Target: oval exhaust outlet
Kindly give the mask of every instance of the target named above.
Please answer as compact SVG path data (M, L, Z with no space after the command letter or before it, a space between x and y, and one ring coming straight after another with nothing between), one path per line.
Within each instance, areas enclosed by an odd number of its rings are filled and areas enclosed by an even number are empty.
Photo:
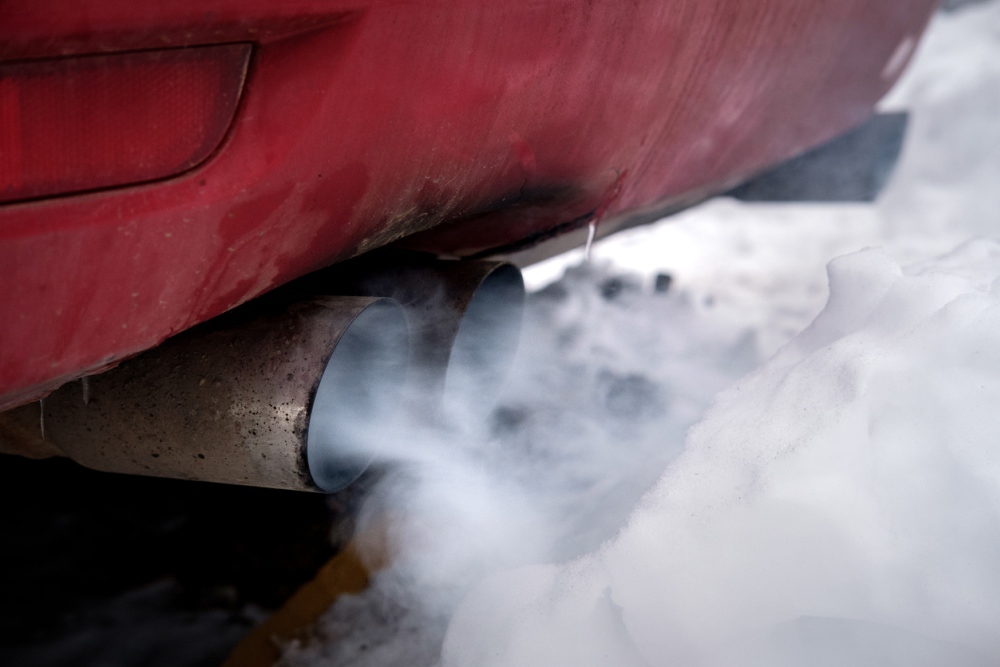
M19 424L31 419L44 424L44 448L56 449L85 466L104 471L299 490L333 492L349 484L367 468L378 439L389 433L407 370L408 332L404 310L392 299L360 297L317 297L296 301L289 306L266 300L248 305L177 336L105 373L88 378L86 400L80 381L66 384L41 402L20 408Z
M482 263L484 275L465 304L451 348L445 374L442 402L446 409L471 415L488 412L492 408L518 348L525 297L524 283L520 270L515 266L505 263Z
M408 375L410 410L426 418L442 410L476 417L491 409L518 347L525 296L524 284L519 268L507 262L446 260L406 252L387 253L339 265L309 277L308 288L317 292L389 297L403 305L410 327L410 369Z
M395 425L395 410L400 398L406 372L407 350L406 323L402 308L391 299L378 299L357 315L351 324L340 337L326 365L317 388L310 413L306 444L306 459L313 483L321 490L331 492L344 488L358 477L368 467L381 440L391 436Z

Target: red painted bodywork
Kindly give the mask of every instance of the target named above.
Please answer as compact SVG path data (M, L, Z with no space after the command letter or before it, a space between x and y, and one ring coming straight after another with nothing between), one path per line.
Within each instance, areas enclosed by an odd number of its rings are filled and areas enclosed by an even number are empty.
M610 222L719 188L835 135L866 118L899 72L886 70L899 46L920 36L933 9L934 0L470 0L460 1L178 0L156 4L128 0L8 0L0 4L0 61L228 43L253 44L249 73L229 133L211 158L186 173L156 182L0 206L0 409L30 400L68 380L94 372L309 271L407 236L408 245L460 257L508 251L599 217Z
M175 175L201 163L218 148L233 120L251 50L248 44L230 44L191 48L160 49L88 56L26 60L0 65L0 204L161 179Z

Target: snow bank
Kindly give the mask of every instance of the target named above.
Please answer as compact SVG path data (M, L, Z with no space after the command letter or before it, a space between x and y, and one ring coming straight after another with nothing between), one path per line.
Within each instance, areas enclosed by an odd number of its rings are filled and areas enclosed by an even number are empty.
M1000 409L1000 243L969 242L950 255L903 272L882 250L870 249L834 260L829 267L830 299L817 320L768 363L720 395L703 420L689 432L685 450L639 506L622 532L595 553L562 566L534 566L494 576L465 600L451 623L444 649L444 666L799 664L962 665L996 664L1000 657Z

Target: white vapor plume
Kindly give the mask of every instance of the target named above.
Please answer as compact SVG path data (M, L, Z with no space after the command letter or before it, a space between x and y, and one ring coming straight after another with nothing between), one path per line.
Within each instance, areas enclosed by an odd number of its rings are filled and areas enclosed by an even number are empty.
M380 452L393 467L362 513L362 525L385 522L394 560L366 593L340 598L319 622L313 639L286 647L283 666L450 667L614 666L743 667L973 667L1000 664L1000 345L1000 243L979 237L1000 236L1000 1L992 0L937 16L901 84L884 103L914 114L902 161L882 198L874 205L750 205L719 199L661 223L594 243L590 265L579 266L584 250L529 269L525 325L513 370L492 413L411 428Z
M1000 243L985 241L967 244L950 255L904 272L880 250L865 250L830 263L830 302L813 324L764 366L724 392L688 437L685 450L632 515L624 531L593 554L561 566L536 566L500 575L480 586L460 607L445 644L444 665L774 665L774 653L803 657L795 665L830 659L829 647L803 630L804 621L819 639L830 633L846 637L835 647L847 665L886 657L901 634L912 638L905 653L881 664L987 665L1000 661L1000 452L996 445L1000 422L1000 260Z
M580 267L569 272L562 282L528 298L520 350L498 406L489 416L454 414L432 423L407 423L399 436L381 442L376 459L393 465L362 511L361 525L386 524L394 565L379 575L371 591L339 601L320 627L321 640L288 648L285 664L388 665L404 654L410 666L436 664L449 616L466 593L488 573L531 563L559 561L585 554L616 533L644 491L652 486L668 462L680 453L686 429L703 413L713 395L759 363L754 336L706 318L705 305L682 293L656 292L635 279L612 275L598 267ZM661 322L676 323L678 335L662 335Z

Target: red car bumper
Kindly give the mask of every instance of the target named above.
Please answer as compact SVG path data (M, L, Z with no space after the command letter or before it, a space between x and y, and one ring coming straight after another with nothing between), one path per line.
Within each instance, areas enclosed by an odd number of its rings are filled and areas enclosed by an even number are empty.
M21 61L235 43L252 49L245 77L224 79L204 103L234 95L228 111L204 113L227 122L203 156L178 161L168 175L108 176L80 194L45 192L0 204L0 410L31 400L71 379L94 372L309 271L408 236L408 245L456 257L509 252L602 216L608 228L669 202L710 193L862 122L897 76L936 3L931 0L853 0L798 2L787 0L707 0L440 2L217 0L135 3L130 0L34 1L0 6L0 81L13 80ZM105 99L105 132L135 125L136 103L155 109L156 80L142 80L125 89L139 102L118 105ZM138 150L164 136L158 124L120 141ZM9 121L0 150L19 140ZM52 121L78 116L71 102Z

